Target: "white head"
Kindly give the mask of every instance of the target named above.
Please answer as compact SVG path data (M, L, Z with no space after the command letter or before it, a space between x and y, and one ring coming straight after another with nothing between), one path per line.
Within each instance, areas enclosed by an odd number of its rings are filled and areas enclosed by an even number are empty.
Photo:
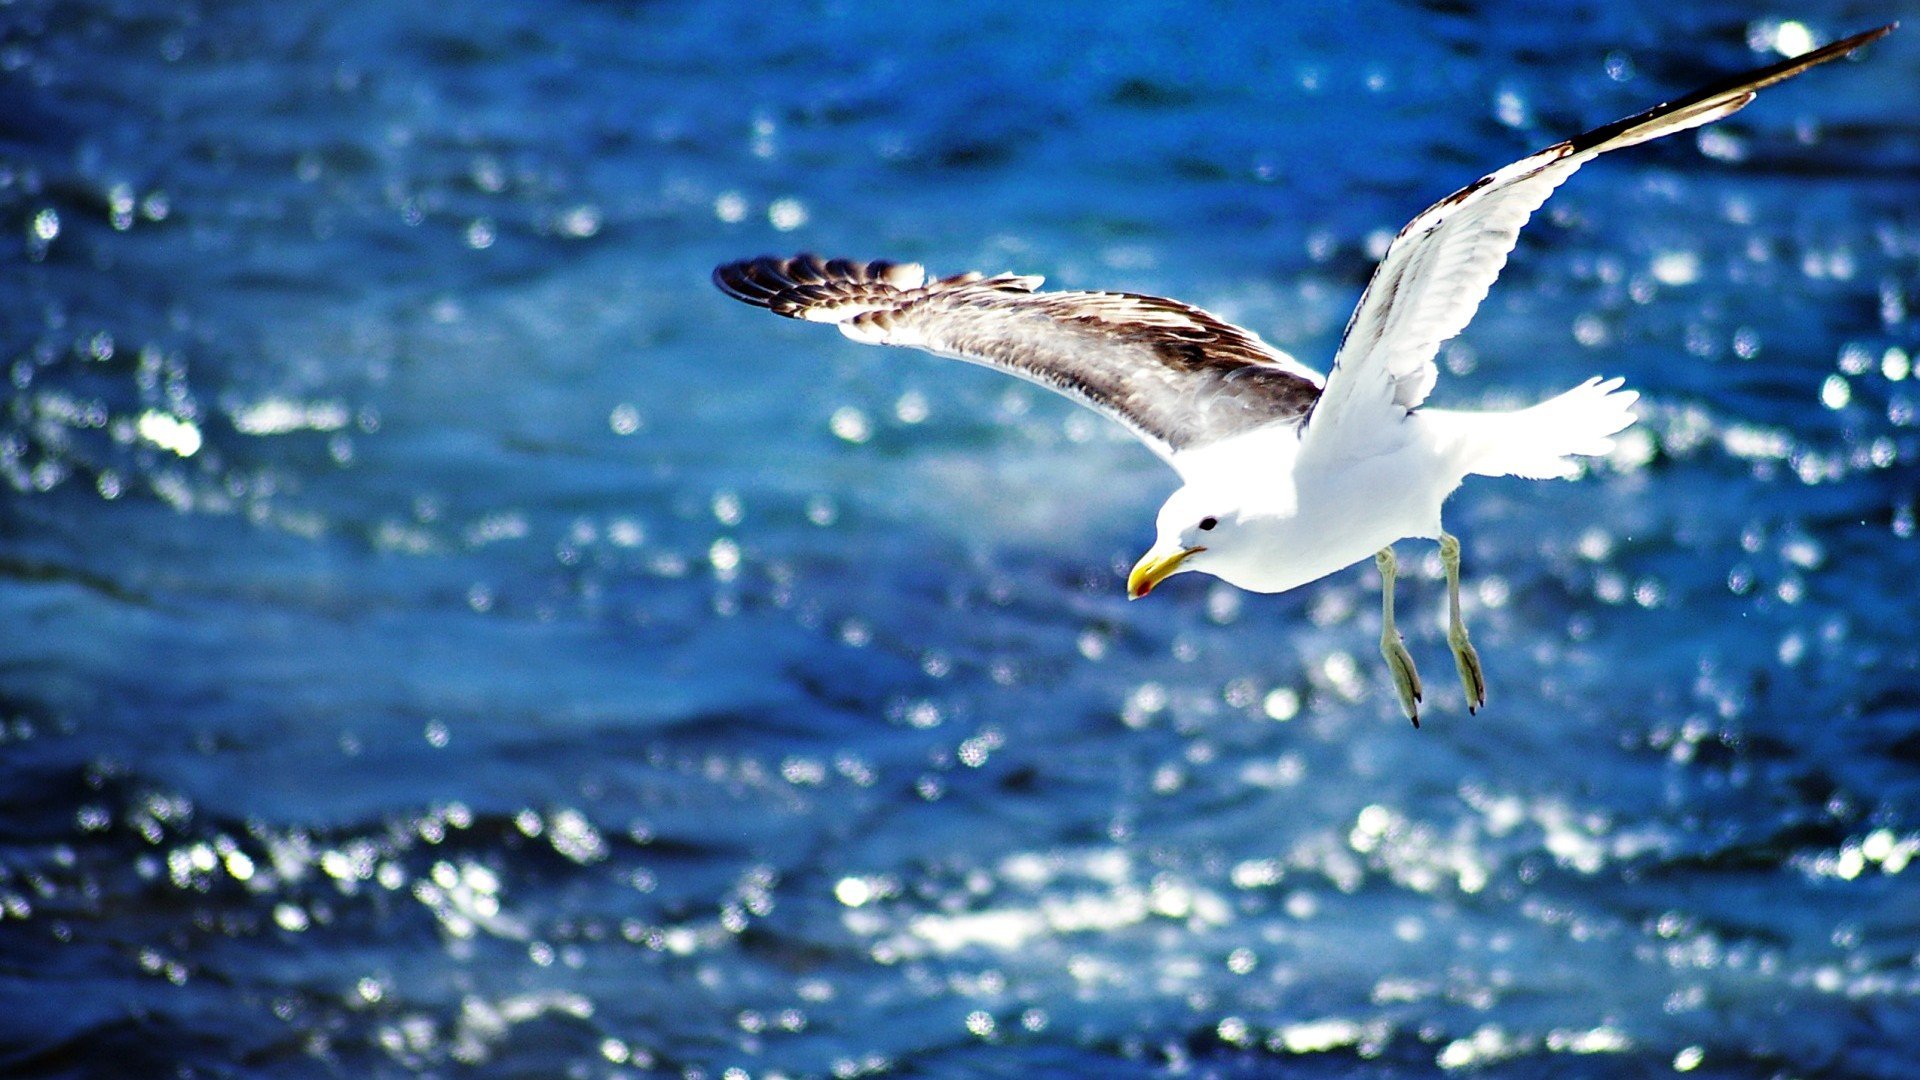
M1168 576L1187 571L1217 572L1212 568L1233 560L1248 539L1243 529L1245 510L1239 499L1218 490L1188 485L1173 493L1157 515L1157 538L1152 548L1134 565L1128 581L1128 596L1132 599L1143 597Z

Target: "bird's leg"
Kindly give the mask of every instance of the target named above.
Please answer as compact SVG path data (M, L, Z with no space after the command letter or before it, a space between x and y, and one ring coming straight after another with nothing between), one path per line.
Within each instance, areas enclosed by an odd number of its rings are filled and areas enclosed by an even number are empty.
M1440 551L1447 580L1450 617L1448 639L1465 692L1470 714L1486 704L1486 690L1481 663L1462 620L1460 609L1460 545L1458 539L1442 531L1439 538Z
M1401 705L1415 727L1419 726L1418 704L1422 697L1421 683L1412 658L1396 628L1394 614L1394 592L1397 563L1390 544L1375 555L1376 563L1382 578L1383 624L1380 648L1392 676Z

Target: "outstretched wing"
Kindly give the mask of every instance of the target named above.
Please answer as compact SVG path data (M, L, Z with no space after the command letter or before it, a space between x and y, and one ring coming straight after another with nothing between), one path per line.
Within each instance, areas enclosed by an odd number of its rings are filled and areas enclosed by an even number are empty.
M1445 198L1414 218L1393 240L1350 321L1309 429L1339 425L1338 417L1359 401L1376 402L1383 392L1404 412L1421 404L1437 381L1436 351L1468 324L1507 260L1527 219L1583 164L1601 154L1707 124L1740 110L1763 88L1845 54L1892 31L1892 23L1740 76L1565 141L1491 174Z
M1302 420L1320 393L1322 378L1246 330L1178 301L1135 294L1096 292L1035 292L1043 279L1032 276L966 274L929 281L918 264L827 260L804 254L788 259L765 257L722 265L712 279L725 294L787 317L836 324L846 336L862 342L913 347L998 369L1048 387L1120 421L1170 463L1180 453L1259 426Z

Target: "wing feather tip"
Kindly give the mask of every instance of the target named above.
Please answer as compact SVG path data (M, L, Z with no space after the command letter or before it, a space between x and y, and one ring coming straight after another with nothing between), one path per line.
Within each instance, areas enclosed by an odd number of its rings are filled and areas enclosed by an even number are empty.
M841 324L867 313L897 306L925 283L925 269L916 263L896 263L885 260L862 262L841 258L829 259L804 252L788 257L764 255L723 264L715 268L710 279L724 295L786 317L815 322Z
M924 266L918 262L894 263L879 261L869 264L868 271L874 278L896 289L906 291L918 289L924 286L927 276Z
M764 258L737 261L717 266L712 273L711 280L720 291L735 299L755 306L766 307L774 291L757 279L755 271Z

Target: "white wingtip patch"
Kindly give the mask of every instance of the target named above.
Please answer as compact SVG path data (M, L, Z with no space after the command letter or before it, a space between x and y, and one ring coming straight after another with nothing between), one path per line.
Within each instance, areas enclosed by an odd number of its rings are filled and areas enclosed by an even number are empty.
M926 278L926 273L923 265L916 263L905 263L895 265L887 269L882 278L887 284L897 289L906 290L918 289L924 285Z
M798 310L798 316L805 321L842 324L863 314L890 306L870 303L842 303L844 304L816 305Z
M851 321L840 322L838 329L849 339L866 344L886 344L893 343L888 331L871 322Z

